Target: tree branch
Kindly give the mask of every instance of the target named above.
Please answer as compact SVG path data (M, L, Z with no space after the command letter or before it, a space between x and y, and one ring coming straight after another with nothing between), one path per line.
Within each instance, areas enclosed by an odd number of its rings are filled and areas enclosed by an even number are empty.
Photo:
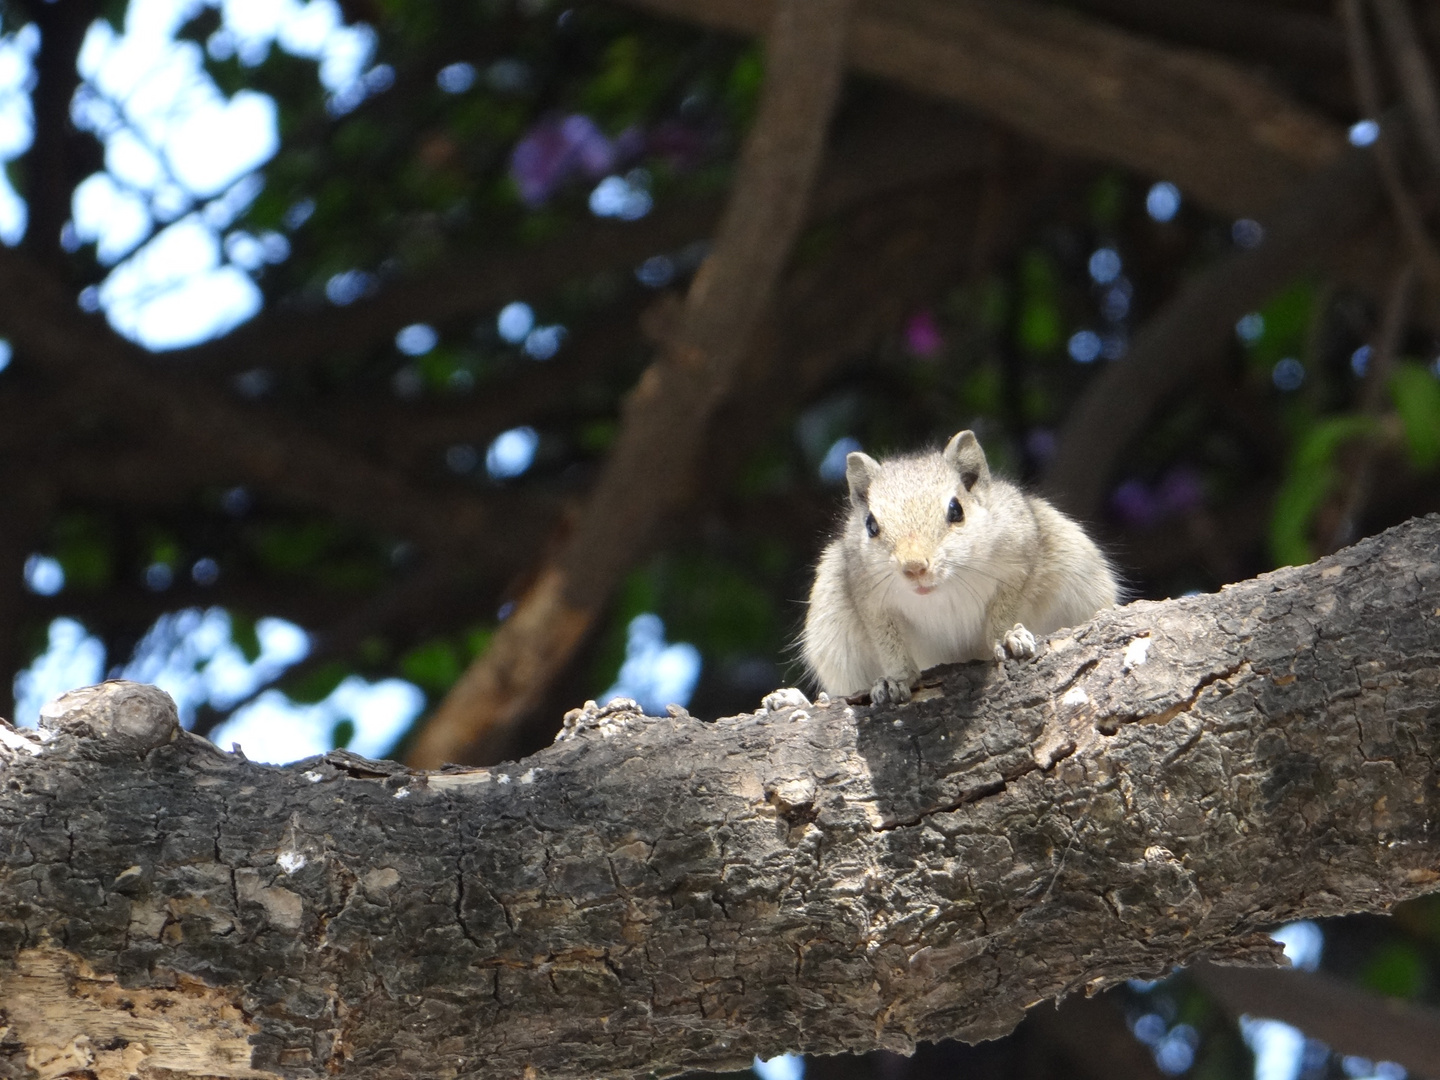
M1427 231L1422 213L1407 186L1394 142L1396 122L1392 120L1382 124L1373 145L1380 176L1402 235L1427 282L1433 299L1440 299L1440 257ZM1340 0L1339 6L1347 35L1351 58L1352 80L1364 115L1377 120L1383 117L1375 62L1359 0Z
M691 284L677 329L626 401L620 435L563 548L546 562L484 654L465 672L420 735L411 759L433 767L460 757L482 732L506 729L520 717L574 654L618 581L668 511L685 498L710 420L731 392L738 371L803 221L840 83L849 0L781 0L768 44L768 69L757 116L745 144L727 210L720 223L713 250Z
M164 354L154 361L181 370L221 374L252 369L260 357L266 365L281 368L347 352L360 352L389 342L400 327L413 322L436 322L493 311L513 299L544 295L564 283L605 271L632 269L647 258L711 236L724 205L718 198L695 198L660 206L638 222L583 221L560 237L530 249L505 249L475 254L385 286L362 307L273 308L219 340ZM974 167L983 126L948 107L890 91L839 134L825 160L809 208L812 222L844 211L882 195Z
M1305 176L1333 160L1345 147L1339 127L1299 106L1238 65L1212 55L1168 47L1052 5L1012 0L866 0L857 7L848 53L852 67L924 94L958 102L1055 148L1113 163L1178 184L1191 198L1225 215L1255 215L1281 200ZM765 28L775 0L625 0L630 6L727 31L755 35Z
M1101 510L1107 485L1122 453L1165 398L1189 384L1198 369L1232 338L1238 317L1261 306L1279 288L1341 247L1371 222L1380 202L1380 183L1373 157L1367 150L1354 150L1312 179L1267 221L1264 240L1257 249L1232 253L1189 281L1137 334L1126 356L1096 372L1062 427L1052 465L1041 486L1047 495L1081 518L1094 518Z
M1419 1077L1440 1077L1440 1010L1405 1001L1379 997L1323 973L1281 970L1242 970L1201 963L1189 972L1200 986L1215 997L1228 1012L1277 1019L1297 1027L1323 1041L1339 1053L1398 1063Z
M1074 6L1140 32L1165 37L1181 43L1272 63L1288 69L1327 74L1343 69L1346 59L1345 35L1333 18L1305 11L1233 0L1170 0L1161 6L1143 0L1073 0Z
M25 176L24 193L27 203L26 248L37 263L53 271L63 266L65 257L60 246L61 227L70 217L72 190L87 170L101 165L101 148L92 136L77 131L70 117L71 104L80 81L76 62L86 32L98 13L95 0L77 0L59 5L33 1L23 5L41 32L40 49L35 61L36 81L34 92L34 140L24 159Z
M264 1078L339 1073L355 1078L665 1075L688 1067L741 1068L755 1053L911 1050L919 1040L993 1038L1010 1030L1032 1004L1208 957L1223 962L1273 962L1279 947L1254 931L1279 920L1376 910L1436 888L1440 710L1440 515L1409 523L1308 567L1283 570L1212 595L1125 606L1052 638L1034 662L954 665L928 674L910 705L882 708L788 705L718 721L643 717L624 704L571 716L558 744L513 766L423 774L337 752L284 768L255 766L176 729L174 706L157 690L119 682L67 695L45 711L43 739L0 727L0 814L11 840L0 849L0 999L6 1012L0 1072L18 1078L43 1059L110 1079L143 1071Z
M358 453L314 436L298 425L231 402L199 379L154 371L143 353L95 322L80 315L63 287L18 253L0 247L0 288L10 299L5 331L19 353L64 385L74 417L93 422L97 417L115 418L132 431L165 432L168 452L196 454L209 463L218 484L246 483L419 543L423 546L505 564L514 557L515 536L494 528L490 516L472 495L417 491L404 476L365 461Z

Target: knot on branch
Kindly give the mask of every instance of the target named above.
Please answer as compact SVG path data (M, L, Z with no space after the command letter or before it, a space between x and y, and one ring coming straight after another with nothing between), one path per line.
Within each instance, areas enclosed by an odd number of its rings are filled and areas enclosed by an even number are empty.
M112 680L65 693L41 709L39 722L42 730L50 736L69 735L79 739L102 742L111 752L141 756L158 747L172 742L181 730L176 706L171 696L154 686L123 680Z

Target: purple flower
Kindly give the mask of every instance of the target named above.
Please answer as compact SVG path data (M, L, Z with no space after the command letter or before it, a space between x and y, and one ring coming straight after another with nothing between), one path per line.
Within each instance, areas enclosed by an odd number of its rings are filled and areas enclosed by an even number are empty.
M1057 439L1055 434L1052 430L1044 428L1034 428L1026 435L1025 442L1026 451L1039 465L1047 465L1053 458L1057 448Z
M663 160L678 172L696 167L707 157L714 143L715 131L674 119L660 121L652 130L645 141L648 152Z
M1147 528L1155 524L1160 516L1160 507L1151 491L1143 481L1133 479L1124 482L1113 493L1110 500L1111 510L1128 526L1138 528Z
M1166 516L1179 516L1199 508L1204 503L1204 486L1200 475L1192 468L1185 466L1178 466L1170 471L1160 483L1157 493L1158 501Z
M945 343L944 338L932 312L928 309L922 309L913 315L906 325L904 331L904 336L907 349L914 355L921 358L930 359L935 357L943 350Z
M547 201L561 185L578 173L594 179L612 173L620 159L620 148L616 141L610 140L589 117L581 113L562 117L551 116L542 120L521 138L512 152L510 171L523 200L528 206L537 207ZM639 132L627 130L621 137L627 149L643 139Z

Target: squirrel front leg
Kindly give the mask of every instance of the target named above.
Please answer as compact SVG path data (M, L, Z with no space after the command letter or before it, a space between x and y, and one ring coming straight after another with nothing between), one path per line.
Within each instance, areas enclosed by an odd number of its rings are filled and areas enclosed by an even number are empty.
M987 641L991 642L991 652L996 661L1002 663L1009 657L1020 659L1033 657L1037 650L1036 638L1017 618L1021 605L1021 594L1019 590L1003 589L994 597L987 613L986 624Z
M889 618L882 617L869 624L869 630L882 666L882 674L872 684L870 693L874 705L903 704L911 699L911 687L919 672L906 647L897 625Z

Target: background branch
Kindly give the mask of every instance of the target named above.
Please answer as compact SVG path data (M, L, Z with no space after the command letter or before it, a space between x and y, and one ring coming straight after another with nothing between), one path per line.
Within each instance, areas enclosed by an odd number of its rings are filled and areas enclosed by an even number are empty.
M546 563L484 654L466 671L421 733L410 759L431 767L460 758L477 737L501 735L533 704L589 631L612 590L667 513L684 499L710 419L732 390L736 374L802 224L841 79L849 0L782 0L768 43L768 70L756 119L743 149L735 183L712 250L689 289L678 327L625 403L619 437L561 552Z

